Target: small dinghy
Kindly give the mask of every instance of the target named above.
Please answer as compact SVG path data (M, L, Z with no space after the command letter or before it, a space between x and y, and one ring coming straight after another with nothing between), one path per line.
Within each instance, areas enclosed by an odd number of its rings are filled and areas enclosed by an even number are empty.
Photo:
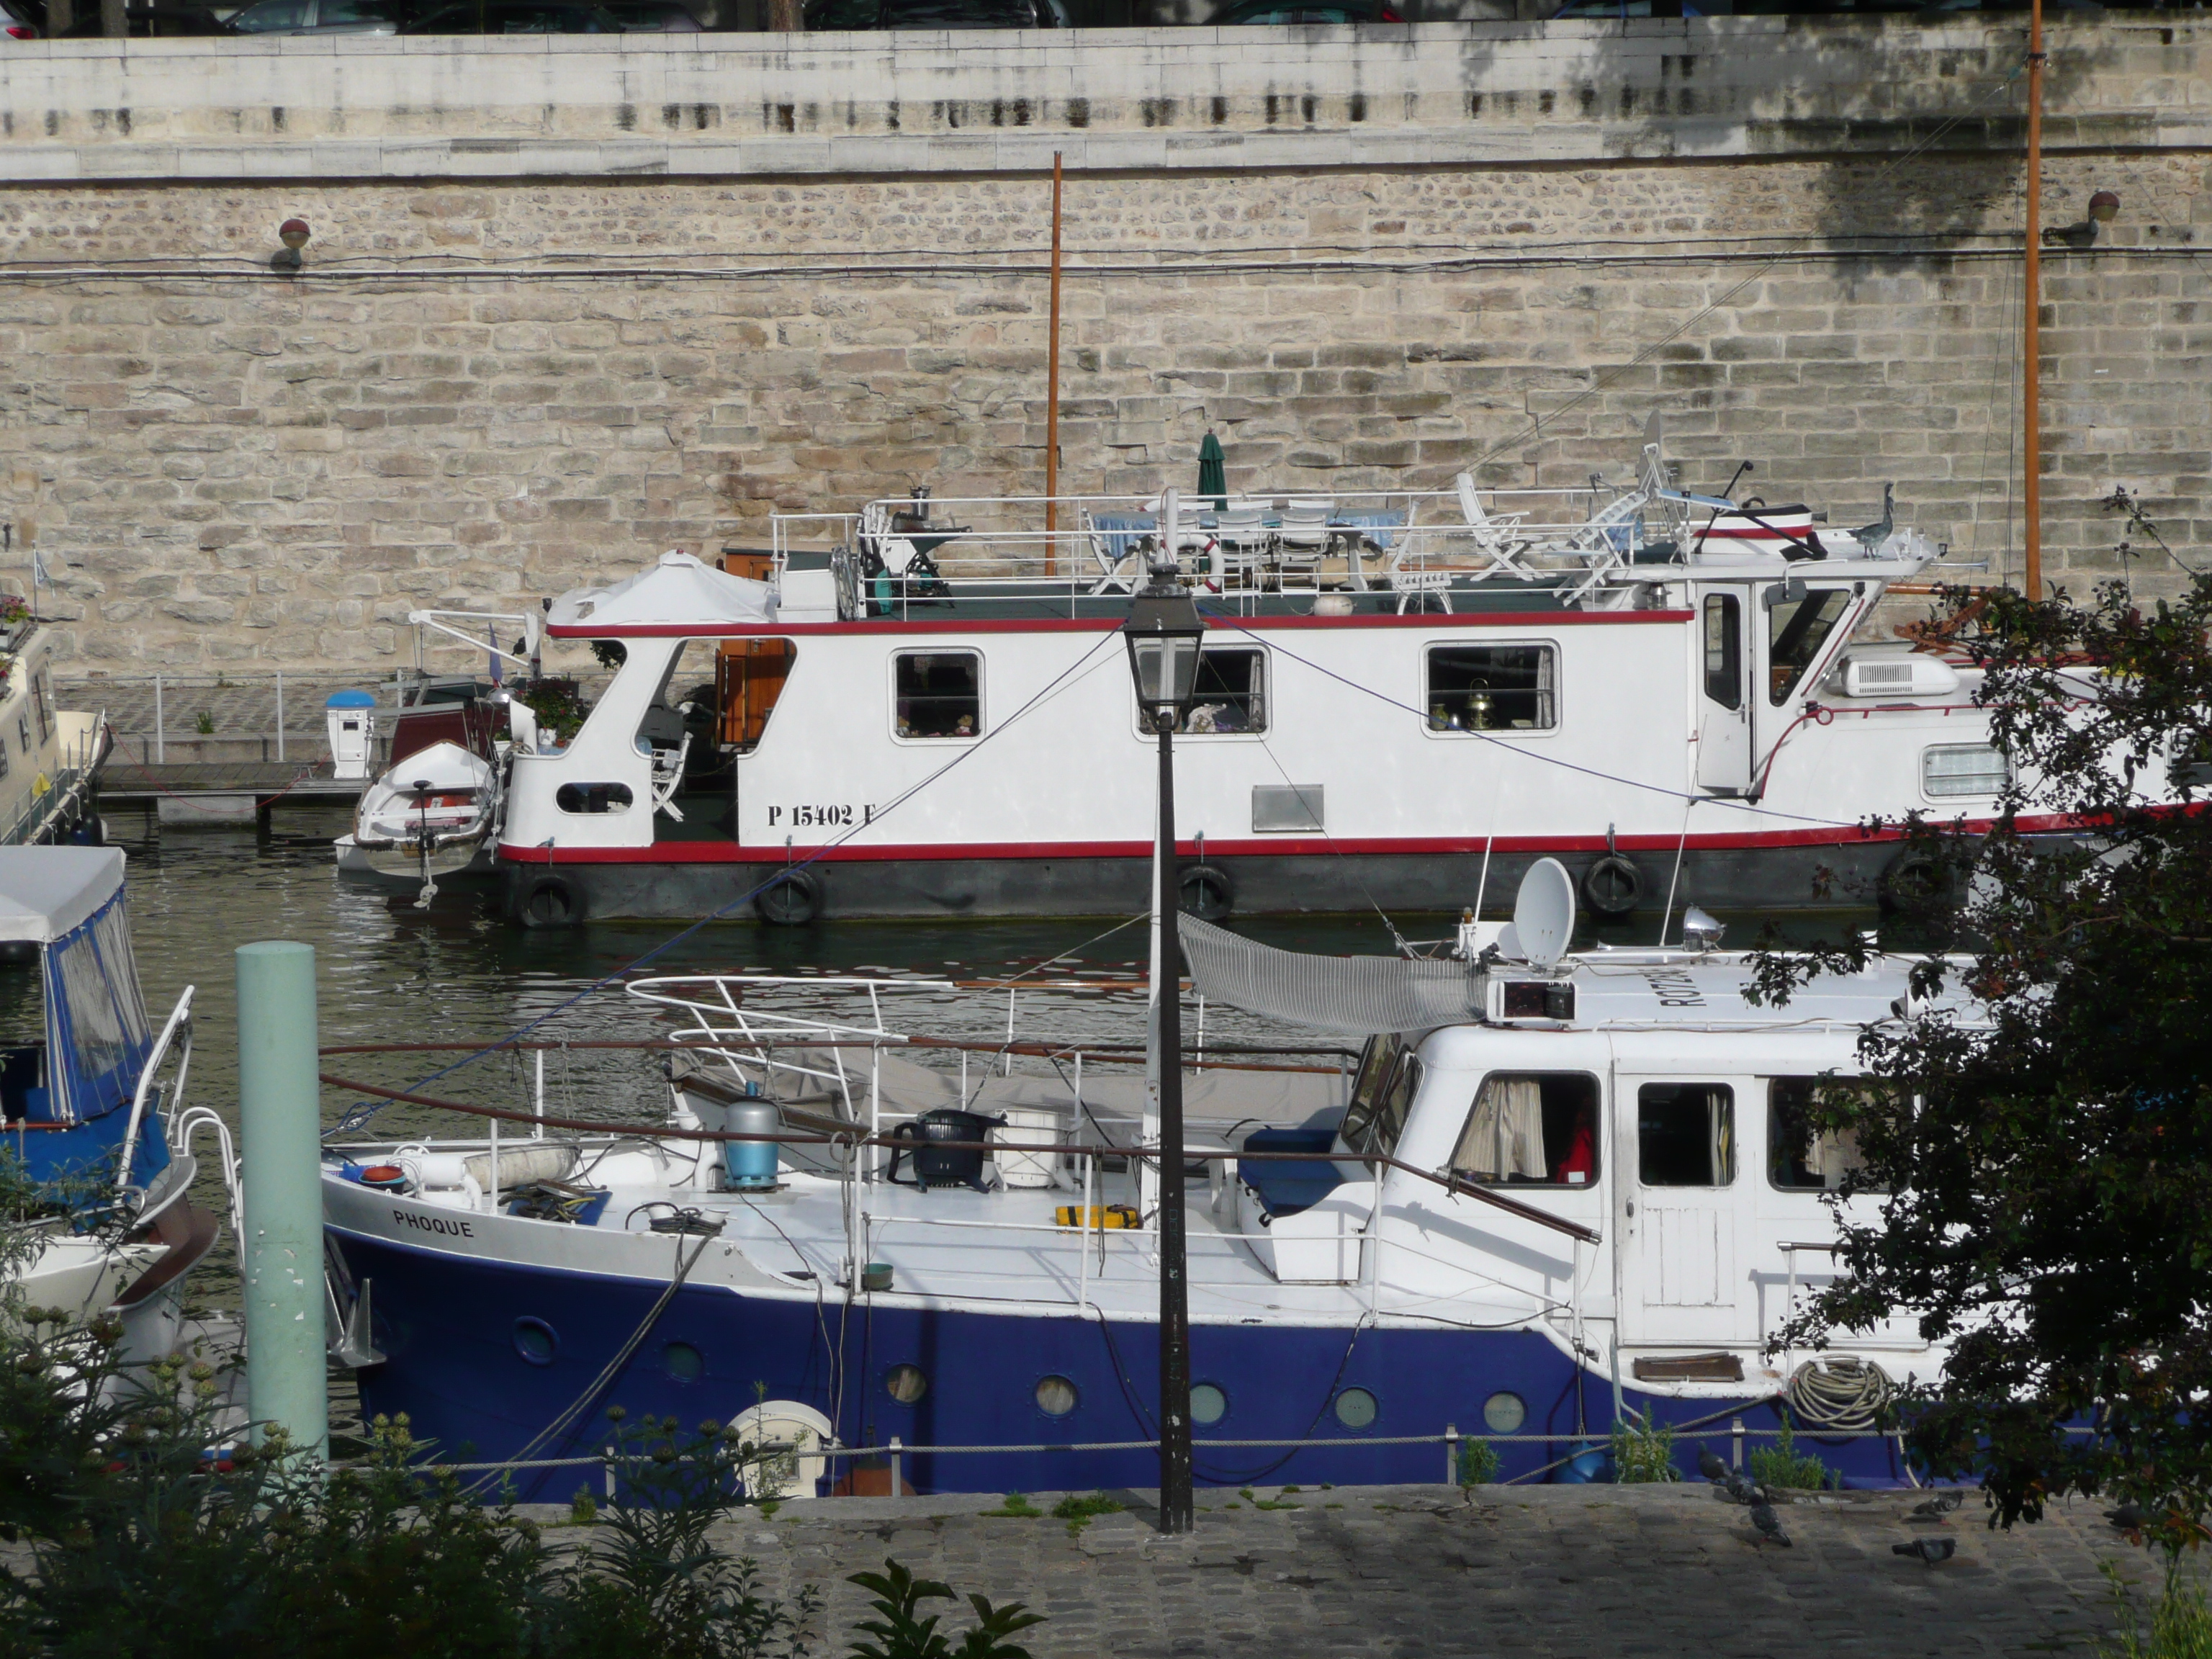
M362 799L351 844L357 866L377 874L430 882L479 866L490 869L489 838L496 825L501 795L499 769L495 763L454 741L440 741L405 757L369 787Z

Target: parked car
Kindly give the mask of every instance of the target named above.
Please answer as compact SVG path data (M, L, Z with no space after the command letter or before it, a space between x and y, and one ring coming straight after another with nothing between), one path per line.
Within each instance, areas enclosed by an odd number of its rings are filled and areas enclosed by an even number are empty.
M1209 20L1213 27L1317 25L1334 26L1402 23L1407 20L1383 0L1237 0Z
M0 0L0 38L13 41L32 40L41 37L43 17L33 17L27 9L4 0Z
M810 0L804 15L809 31L1036 29L1069 27L1073 21L1065 0Z
M258 0L229 18L227 27L233 33L292 35L318 33L394 34L399 32L406 10L400 0Z
M455 0L451 3L435 8L402 25L401 34L478 34L617 33L623 32L622 25L601 6L585 0Z
M615 18L624 32L702 33L702 26L694 14L673 0L603 0L604 9Z
M157 0L149 7L133 4L126 14L126 34L131 38L161 38L218 35L227 33L222 22L210 9L186 0ZM52 27L43 0L5 0L7 15L15 20L15 27L33 29L32 36L14 35L13 27L7 32L15 38L76 39L98 38L104 33L99 0L77 0L70 27L58 33Z

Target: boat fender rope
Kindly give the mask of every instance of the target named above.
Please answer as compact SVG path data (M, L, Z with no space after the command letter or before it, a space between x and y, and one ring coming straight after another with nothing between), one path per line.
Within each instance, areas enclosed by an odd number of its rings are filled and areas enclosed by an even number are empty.
M1834 1358L1824 1360L1808 1359L1792 1372L1786 1390L1787 1403L1808 1427L1831 1433L1857 1435L1873 1433L1894 1391L1888 1377L1877 1364L1856 1358Z

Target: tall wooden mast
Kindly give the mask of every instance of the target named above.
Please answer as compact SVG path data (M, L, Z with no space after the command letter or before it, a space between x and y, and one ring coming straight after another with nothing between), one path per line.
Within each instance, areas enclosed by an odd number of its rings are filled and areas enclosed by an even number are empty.
M2040 189L2042 93L2045 58L2041 0L2031 0L2027 88L2024 355L2024 594L2032 600L2043 597L2040 536L2040 468L2039 414Z

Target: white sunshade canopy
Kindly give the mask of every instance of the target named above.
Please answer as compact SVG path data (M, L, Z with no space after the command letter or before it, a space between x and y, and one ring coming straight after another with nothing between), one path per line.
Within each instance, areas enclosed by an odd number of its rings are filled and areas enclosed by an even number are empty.
M125 854L120 848L36 846L0 848L0 942L51 944L82 924L125 884Z
M768 625L775 621L775 591L769 584L727 574L687 554L672 550L645 571L610 586L575 589L556 599L548 617L548 630L556 635L600 635L629 629Z

